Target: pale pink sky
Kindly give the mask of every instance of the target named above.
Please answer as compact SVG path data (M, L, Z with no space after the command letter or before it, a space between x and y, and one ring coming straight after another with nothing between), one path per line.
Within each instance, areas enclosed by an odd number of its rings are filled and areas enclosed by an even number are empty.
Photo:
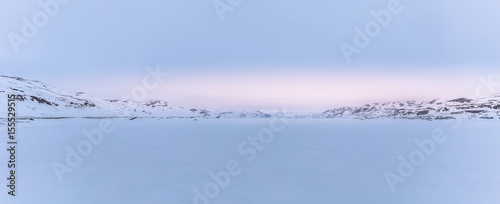
M343 73L319 72L304 73L294 72L281 73L275 72L221 73L200 73L196 74L176 73L171 73L159 87L148 92L148 99L161 99L179 106L213 109L250 109L271 110L286 107L291 110L300 111L312 110L317 111L340 106L354 106L377 102L386 102L402 100L421 100L448 99L474 96L476 88L481 85L479 78L487 78L489 74L482 74L459 72L455 73L439 72L428 72L399 73L395 70L391 73L375 73L354 71L350 70ZM120 99L122 94L130 94L130 90L142 82L141 74L130 78L117 75L113 78L105 80L97 79L94 83L95 87L83 86L77 82L71 89L81 87L86 88L71 91L83 91L99 97ZM491 74L496 81L500 81L500 75ZM498 86L495 91L500 91Z

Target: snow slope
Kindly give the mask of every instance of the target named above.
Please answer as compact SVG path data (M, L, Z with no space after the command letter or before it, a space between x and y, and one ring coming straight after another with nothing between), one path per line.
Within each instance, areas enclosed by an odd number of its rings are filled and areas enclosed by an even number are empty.
M350 107L331 109L319 114L314 115L314 117L323 118L347 118L368 119L387 118L410 119L451 119L459 117L464 118L495 119L500 119L500 95L487 98L474 99L460 98L446 101L444 100L422 101L423 102L414 101L368 104L362 107Z
M202 109L188 109L183 107L173 106L167 103L159 100L142 102L102 99L96 98L81 92L75 93L67 92L39 81L29 80L17 77L0 76L0 91L2 95L11 94L21 95L23 99L18 102L19 115L23 117L41 118L64 117L150 117L154 115L156 117L194 117L207 116L208 112ZM6 100L6 96L2 97Z

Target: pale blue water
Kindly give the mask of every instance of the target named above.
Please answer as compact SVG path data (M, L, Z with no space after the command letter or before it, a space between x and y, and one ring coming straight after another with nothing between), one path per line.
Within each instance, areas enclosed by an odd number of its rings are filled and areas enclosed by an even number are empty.
M140 119L134 120L112 119L113 132L103 134L102 143L94 146L87 156L83 156L80 164L73 168L71 173L63 173L61 183L52 167L53 161L66 165L67 146L76 149L78 143L87 140L82 130L98 129L101 119L65 119L61 120L38 120L28 124L19 124L18 168L16 198L7 195L7 187L0 188L0 203L38 203L42 204L83 203L167 203L171 204L206 203L237 204L246 203L285 203L289 204L312 203L500 203L500 128L495 120L465 121L458 126L449 121L371 120L340 120L314 119L290 120L282 132L270 129L270 119L203 119L196 121L185 119L158 120L154 119ZM431 155L425 155L422 164L413 166L413 173L397 184L393 193L383 175L388 171L398 175L399 155L407 159L413 151L421 151L413 140L428 141L436 129L448 136L442 143L436 144ZM248 136L258 136L260 130L266 143L258 140L261 150L249 145ZM220 173L226 171L230 181L222 179L222 185L218 185L208 172ZM8 157L4 150L0 159L3 178L8 176L6 165ZM236 170L241 170L234 175L229 174L227 165L238 163ZM195 197L194 189L198 189L205 198ZM273 133L275 138L266 137L266 133ZM205 195L204 187L208 185L209 189ZM277 120L276 126L283 125ZM4 187L7 181L2 178ZM217 192L212 184L217 185Z

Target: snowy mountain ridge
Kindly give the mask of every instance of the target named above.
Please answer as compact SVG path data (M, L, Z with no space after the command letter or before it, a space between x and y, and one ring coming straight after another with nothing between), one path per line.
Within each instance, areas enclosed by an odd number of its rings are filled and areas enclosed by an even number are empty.
M159 100L154 100L142 102L126 100L106 99L101 99L88 95L83 92L71 93L57 88L39 81L25 79L18 77L13 77L0 75L0 95L3 95L4 100L7 100L7 94L19 95L21 99L17 103L18 114L22 117L27 118L49 118L72 117L124 117L128 118L141 117L176 118L206 118L210 117L219 118L265 117L271 116L260 111L246 112L219 112L216 114L210 111L203 109L174 106L167 102ZM0 109L0 118L6 117L6 109Z
M347 107L331 109L319 114L316 114L312 117L323 118L344 118L367 119L389 118L398 119L425 119L430 120L463 118L472 119L476 118L483 119L500 119L500 96L491 96L493 97L475 99L463 98L459 98L451 100L414 101L397 102L368 104L361 107Z
M274 113L267 113L260 111L211 111L204 109L179 107L160 100L154 100L143 102L109 99L100 99L81 92L74 93L68 92L38 81L0 75L0 93L7 101L7 94L19 95L21 99L17 102L18 115L23 118L47 118L70 117L122 117L127 118L144 117L167 118L264 118L275 117L298 118L340 118L363 119L424 119L428 120L461 118L478 119L500 119L500 96L494 96L486 98L476 99L460 98L451 100L413 101L368 104L360 107L345 107L330 109L320 113L299 114L278 112ZM1 108L0 113L0 118L6 117L6 108Z

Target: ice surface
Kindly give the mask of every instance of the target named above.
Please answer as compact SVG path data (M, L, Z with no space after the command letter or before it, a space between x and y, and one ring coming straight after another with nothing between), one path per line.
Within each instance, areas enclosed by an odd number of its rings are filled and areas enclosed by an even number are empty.
M208 199L210 203L231 204L274 204L278 203L297 204L308 203L500 203L500 127L496 121L482 120L478 121L466 120L457 125L454 121L375 120L291 119L282 132L275 131L273 140L249 162L249 154L240 154L237 148L251 136L257 136L262 129L269 128L271 119L151 119L138 119L134 120L112 119L111 124L114 128L113 132L103 134L102 144L94 146L92 150L72 172L63 174L63 182L59 181L52 167L53 162L65 163L66 146L76 149L77 144L86 138L82 131L98 129L102 119L77 119L39 120L18 124L18 181L16 197L9 197L4 184L0 191L0 203L18 204L75 204L144 203L191 204L195 195L193 189L203 190L204 186L214 181L208 173L225 170L227 162L238 161L242 173L230 177L230 183L216 195ZM383 174L387 172L397 173L399 164L398 155L408 158L411 153L419 149L413 140L429 140L437 129L443 131L447 137L443 143L437 144L434 152L419 166L415 166L413 174L405 178L404 182L395 184L396 191L392 192ZM7 156L0 156L2 177L5 184Z

